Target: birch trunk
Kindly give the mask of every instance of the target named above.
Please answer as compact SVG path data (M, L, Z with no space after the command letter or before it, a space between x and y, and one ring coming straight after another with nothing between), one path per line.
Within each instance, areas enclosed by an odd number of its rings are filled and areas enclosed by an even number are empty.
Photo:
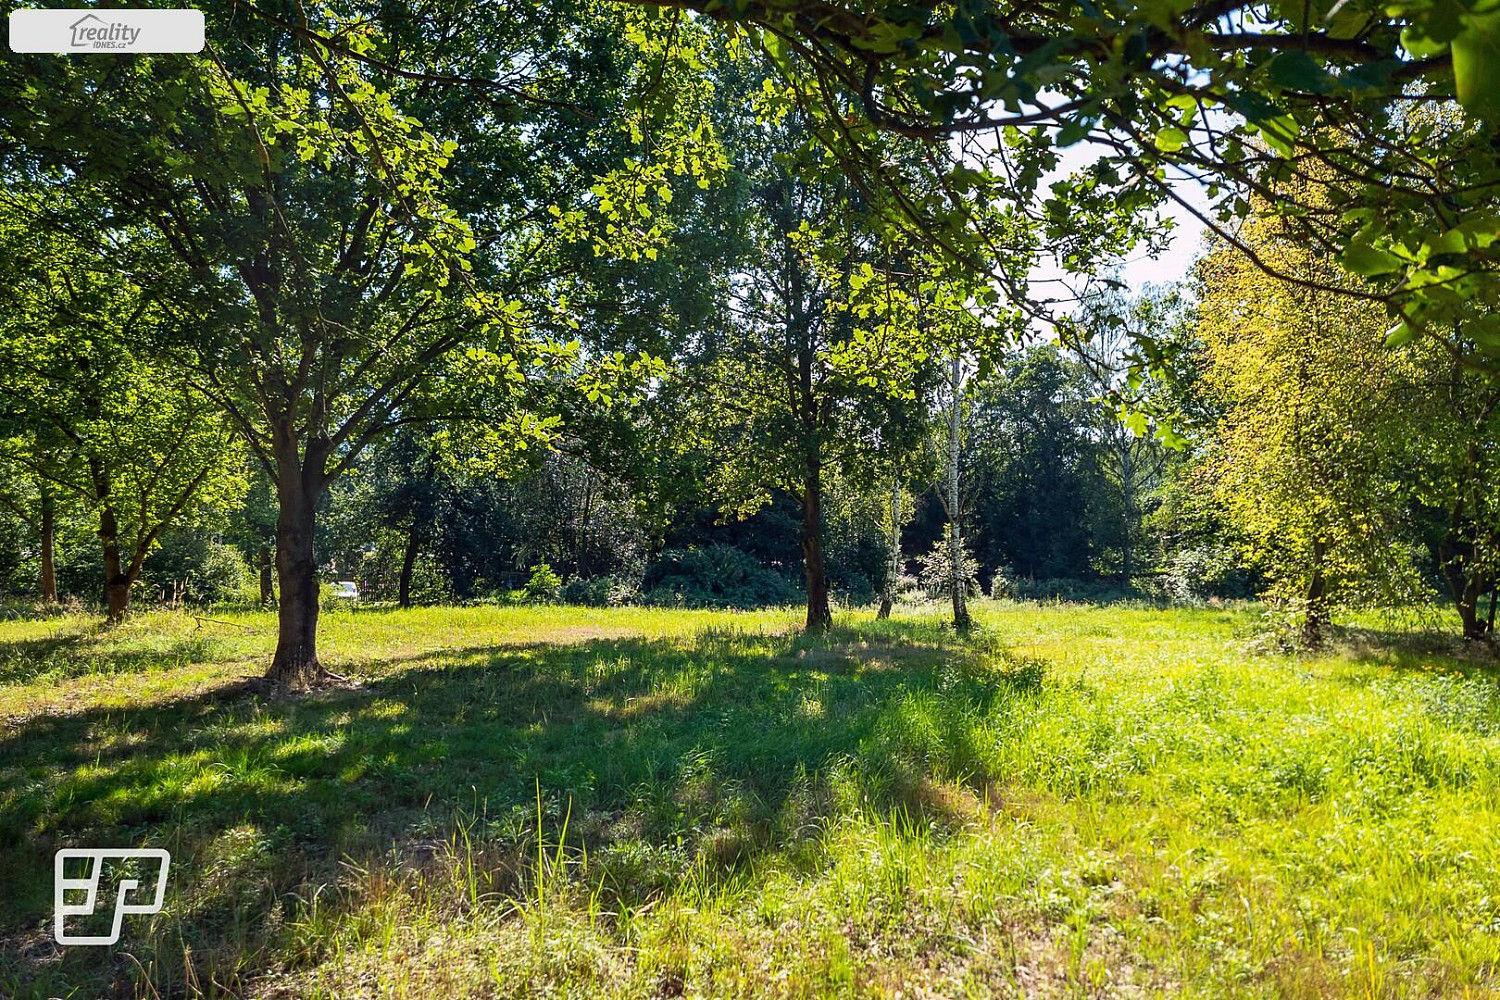
M972 624L967 607L967 582L964 577L962 537L960 523L960 435L963 386L960 352L955 350L950 367L950 381L952 406L949 416L949 435L947 463L949 530L950 585L954 628L966 631Z

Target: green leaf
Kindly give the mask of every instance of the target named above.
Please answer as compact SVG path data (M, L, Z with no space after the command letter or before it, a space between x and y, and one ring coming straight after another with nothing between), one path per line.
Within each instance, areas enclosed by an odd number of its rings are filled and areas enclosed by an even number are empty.
M1387 348L1396 348L1412 341L1418 336L1418 332L1404 320L1394 326L1388 331L1384 343Z
M1415 58L1424 59L1439 55L1448 49L1449 43L1431 37L1413 24L1403 29L1400 37L1402 46Z
M1173 127L1167 127L1158 131L1155 136L1155 145L1158 150L1164 152L1174 152L1181 149L1188 142L1188 136L1183 130Z
M1280 53L1267 64L1267 70L1273 82L1282 88L1308 93L1328 93L1333 87L1334 80L1318 61L1305 51L1293 49Z
M1404 262L1394 254L1365 242L1352 242L1345 250L1341 257L1341 262L1351 272L1362 277L1370 277L1393 272L1402 268Z
M1464 28L1452 42L1452 56L1457 100L1465 110L1488 121L1500 121L1500 11L1490 11L1483 14L1470 14L1464 18Z

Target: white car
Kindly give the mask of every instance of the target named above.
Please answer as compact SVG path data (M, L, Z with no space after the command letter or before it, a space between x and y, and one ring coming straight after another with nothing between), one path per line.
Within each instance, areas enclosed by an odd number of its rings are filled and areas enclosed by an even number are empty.
M343 600L357 601L359 597L358 585L353 581L334 581L332 585L331 595L334 599Z

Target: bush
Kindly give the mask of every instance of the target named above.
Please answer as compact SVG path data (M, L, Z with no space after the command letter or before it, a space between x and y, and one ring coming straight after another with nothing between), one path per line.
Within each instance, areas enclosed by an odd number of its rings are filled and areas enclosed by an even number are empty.
M845 572L841 578L836 579L831 588L834 595L840 603L853 606L871 603L877 595L876 587L865 574L858 572Z
M949 594L952 576L950 569L950 545L945 531L929 552L918 559L920 570L919 579L928 599L935 600ZM978 566L969 550L967 542L961 542L960 558L963 576L967 583L967 591L970 596L977 596L980 590L977 578Z
M561 587L560 598L564 604L601 607L628 603L635 594L635 588L626 580L608 575L586 578L574 577Z
M177 599L189 604L202 605L225 603L257 603L259 595L256 576L238 549L193 531L169 534L162 546L147 559L142 576L143 590L152 597L164 601Z
M550 603L558 601L561 595L562 580L549 564L544 562L532 567L530 577L527 582L521 589L521 598L528 603Z
M1175 602L1189 604L1200 603L1211 598L1246 598L1254 596L1253 576L1239 561L1232 549L1222 546L1207 546L1178 551L1170 559L1162 579L1163 590L1167 597Z
M661 606L751 608L794 603L800 598L799 590L784 577L756 562L751 556L732 546L716 544L699 548L666 550L648 566L642 583L643 603Z
M1136 585L1108 579L1083 579L1071 578L1037 579L1016 578L1004 580L1005 593L991 595L1038 602L1053 601L1087 604L1106 604L1124 601L1137 601L1150 599L1151 595ZM1001 586L999 573L995 587Z

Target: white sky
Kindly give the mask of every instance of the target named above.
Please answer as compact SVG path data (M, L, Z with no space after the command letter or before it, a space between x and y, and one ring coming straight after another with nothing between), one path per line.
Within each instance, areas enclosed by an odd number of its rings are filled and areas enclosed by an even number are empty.
M1175 281L1187 276L1193 261L1200 249L1204 227L1201 222L1185 209L1172 202L1164 213L1176 222L1170 246L1154 259L1140 252L1132 256L1123 267L1122 279L1130 286L1132 293L1139 292L1145 284ZM1201 190L1195 185L1180 184L1179 189L1186 197L1190 197L1200 210L1207 206Z
M1192 213L1174 201L1167 201L1160 214L1173 220L1174 226L1169 243L1154 259L1143 249L1137 249L1125 260L1118 276L1127 284L1131 295L1140 293L1147 284L1173 282L1186 278L1201 248L1204 226ZM1061 151L1060 166L1043 180L1040 190L1045 191L1051 182L1089 164L1103 151L1103 147L1085 141ZM1044 259L1032 271L1032 292L1040 298L1067 294L1055 280L1062 273L1055 263ZM1207 214L1208 202L1204 189L1198 183L1184 179L1173 182L1173 189L1197 209ZM1059 305L1060 312L1069 312L1072 308Z

